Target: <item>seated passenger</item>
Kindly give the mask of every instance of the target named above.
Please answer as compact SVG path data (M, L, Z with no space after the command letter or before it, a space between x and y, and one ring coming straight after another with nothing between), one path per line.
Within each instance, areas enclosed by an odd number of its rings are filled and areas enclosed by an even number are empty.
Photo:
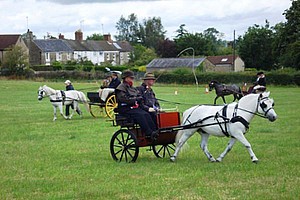
M155 96L155 94L152 88L152 87L154 84L156 79L153 73L145 73L144 77L142 79L144 80L141 86L137 87L141 94L143 98L143 100L142 109L150 113L151 116L153 120L157 127L157 117L156 115L159 110L160 106L158 101Z
M139 124L143 132L145 133L146 137L150 137L154 140L156 136L157 132L156 130L157 130L156 126L153 121L150 114L146 111L142 109L142 97L139 91L136 87L133 86L134 82L134 74L132 71L128 70L122 73L122 78L123 80L121 84L116 88L115 92L118 105L117 110L118 113L134 120L135 123Z
M108 88L115 88L113 89L117 88L120 83L121 83L119 79L118 78L118 74L116 72L112 72L111 79L110 84L109 82Z
M258 72L257 74L257 78L253 86L249 88L249 93L256 93L258 91L265 91L266 89L266 78L264 74L264 72Z

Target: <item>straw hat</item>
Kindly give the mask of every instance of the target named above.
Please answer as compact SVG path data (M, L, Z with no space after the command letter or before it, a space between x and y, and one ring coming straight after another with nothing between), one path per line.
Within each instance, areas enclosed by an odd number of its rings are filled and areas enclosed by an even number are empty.
M142 80L156 80L155 75L153 73L147 72L149 73L145 73L144 78L143 76Z

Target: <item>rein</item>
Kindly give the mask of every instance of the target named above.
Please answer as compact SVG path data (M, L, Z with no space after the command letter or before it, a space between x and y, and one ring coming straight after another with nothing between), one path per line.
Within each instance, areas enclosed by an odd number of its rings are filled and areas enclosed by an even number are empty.
M50 99L50 102L63 102L67 100L70 100L77 101L79 100L74 98L68 97L66 97L64 91L60 90L60 91L62 95L61 99L54 100ZM49 97L53 95L56 95L57 93L58 92L52 93L47 94L47 93L44 89L40 90L45 93L45 96L41 95L38 95L43 97L41 98Z
M266 111L264 111L263 107L262 109L265 113L263 114L265 115L263 115L259 113L257 113L258 111L258 106L261 106L260 102L266 99L268 99L268 97L263 97L265 98L260 99L260 96L257 101L256 112L254 112L241 108L236 108L238 109L251 114L264 118L269 118L266 116L268 112L272 109L274 108L272 107L270 108Z
M174 104L181 105L196 105L194 104L182 103L178 102L170 101L158 98L155 98L160 101Z

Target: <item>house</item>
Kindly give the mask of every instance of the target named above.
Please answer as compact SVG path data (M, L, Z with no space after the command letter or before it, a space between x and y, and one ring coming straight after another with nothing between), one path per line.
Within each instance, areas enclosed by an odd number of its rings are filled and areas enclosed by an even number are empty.
M204 62L204 71L209 72L235 72L244 71L245 65L242 59L238 56L228 55L224 55L226 56L207 56Z
M40 64L51 65L54 61L64 62L72 60L73 54L73 49L66 45L63 40L57 39L50 39L44 40L36 39L38 40L33 40L33 42L40 50L38 57L39 61L40 59Z
M162 58L154 59L146 66L146 70L149 72L158 71L164 71L173 70L179 68L187 67L193 69L191 68L196 68L200 66L201 64L205 59L204 57L202 58Z
M10 34L12 35L7 34L9 35L0 35L0 66L4 61L4 60L5 55L14 45L19 46L23 49L26 55L28 56L29 52L29 50L26 45L24 41L21 36L22 35L16 34L17 35Z
M105 62L109 62L113 65L117 65L124 64L128 63L130 54L133 50L133 47L129 43L125 41L115 42L111 40L110 34L104 35L105 40L101 41L83 40L83 33L79 30L75 32L75 40L71 40L65 39L63 35L59 34L59 39L46 39L42 40L32 39L32 36L30 40L27 39L27 44L30 49L30 65L51 65L54 61L65 62L71 60L79 61L82 60L88 60L95 64L100 65Z

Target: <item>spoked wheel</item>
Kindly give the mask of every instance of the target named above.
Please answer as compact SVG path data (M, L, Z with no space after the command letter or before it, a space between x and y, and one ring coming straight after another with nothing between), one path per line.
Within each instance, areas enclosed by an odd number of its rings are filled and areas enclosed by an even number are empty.
M96 118L99 117L104 116L103 109L100 105L97 105L89 104L89 107L91 115Z
M117 103L115 94L114 94L110 96L106 99L105 108L105 110L107 115L110 119L114 119L115 114L114 113L114 107L115 109L118 105Z
M157 145L153 145L152 147L153 153L154 153L156 157L161 158L165 158L166 156L170 157L174 154L175 150L175 148L176 148L174 144L173 143L171 144Z
M135 162L138 156L139 152L139 148L137 144L137 140L136 137L131 131L127 130L123 130L121 129L114 133L111 140L110 145L110 150L112 158L116 161L121 162Z

